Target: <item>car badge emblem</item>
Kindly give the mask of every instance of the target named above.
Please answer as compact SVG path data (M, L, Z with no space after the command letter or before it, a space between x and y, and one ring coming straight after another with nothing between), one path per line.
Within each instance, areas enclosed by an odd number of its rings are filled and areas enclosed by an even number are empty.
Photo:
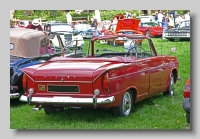
M43 85L39 84L38 86L38 90L43 91L47 90L46 89L45 85Z

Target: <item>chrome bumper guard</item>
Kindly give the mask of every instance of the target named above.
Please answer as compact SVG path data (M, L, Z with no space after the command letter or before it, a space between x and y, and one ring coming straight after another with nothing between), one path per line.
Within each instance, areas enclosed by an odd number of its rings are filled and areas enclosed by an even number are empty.
M18 93L10 93L10 99L19 98L20 96L20 94Z
M20 101L25 102L26 102L30 105L32 103L49 104L49 103L56 104L93 104L93 106L96 106L98 104L106 104L111 103L115 101L115 97L113 96L101 98L97 98L95 94L93 97L94 98L81 98L65 97L60 97L56 96L51 98L45 97L32 97L32 95L24 96L23 94L20 98Z

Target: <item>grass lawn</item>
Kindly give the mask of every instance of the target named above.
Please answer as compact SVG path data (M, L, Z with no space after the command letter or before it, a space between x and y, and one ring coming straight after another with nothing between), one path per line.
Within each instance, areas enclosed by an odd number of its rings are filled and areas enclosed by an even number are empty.
M183 88L185 81L190 75L190 42L174 42L164 41L160 38L153 38L153 41L158 53L168 54L178 57L180 64L180 68L179 75L181 76L181 80L176 83L175 88L175 97L166 97L162 95L162 93L149 99L137 103L133 106L133 110L129 117L123 117L117 118L112 115L112 111L108 108L107 110L98 108L96 109L91 108L73 109L66 109L64 112L51 115L46 115L43 109L40 111L35 111L35 112L31 110L32 106L27 105L26 103L22 103L17 100L11 100L10 105L10 128L13 129L179 129L181 130L186 129L190 129L190 124L187 124L186 121L185 113L182 107ZM176 47L176 52L170 52L170 47ZM102 48L102 44L98 44L98 48ZM86 46L89 44L85 41Z

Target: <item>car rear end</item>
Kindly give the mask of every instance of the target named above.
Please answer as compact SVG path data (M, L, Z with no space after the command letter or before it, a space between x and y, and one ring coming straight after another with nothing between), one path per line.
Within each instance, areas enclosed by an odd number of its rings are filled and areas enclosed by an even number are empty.
M39 106L45 106L49 105L54 106L61 106L63 107L70 106L78 107L87 106L91 107L104 106L106 103L108 107L112 107L114 105L119 105L114 103L115 99L115 96L109 93L109 85L108 76L104 67L105 66L111 64L111 62L101 62L103 61L95 62L87 61L77 62L71 62L50 62L43 66L38 65L30 67L23 69L24 73L23 80L22 82L25 93L24 95L20 97L20 101L26 102L30 105L35 105L39 110Z
M190 78L188 78L185 83L183 95L182 104L183 108L186 113L186 120L189 124L190 122Z

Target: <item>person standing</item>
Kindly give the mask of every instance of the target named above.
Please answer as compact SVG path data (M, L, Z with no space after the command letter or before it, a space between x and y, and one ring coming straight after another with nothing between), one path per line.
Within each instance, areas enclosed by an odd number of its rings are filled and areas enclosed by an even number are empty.
M158 14L158 23L162 28L162 21L164 16L161 11L161 9Z
M126 19L131 18L132 18L132 17L131 13L127 12L126 13Z
M164 31L168 29L168 19L166 14L164 18L163 16L162 23L162 28L163 30L162 37L163 41L165 38Z
M156 12L154 19L157 24L158 22L158 12Z
M188 11L185 15L185 20L190 20L190 12Z
M175 28L181 27L180 26L181 22L181 18L179 14L178 14L175 20Z
M72 19L71 12L69 11L66 15L67 23L71 25Z
M173 14L170 14L168 26L170 27L168 28L174 28L174 21Z
M94 15L92 19L91 17L92 24L91 22L91 27L95 29L96 27L97 29L98 24L97 20L95 16Z
M34 19L31 24L30 24L25 28L29 29L27 28L32 29L40 31L43 31L43 29L40 24L39 21L40 20Z

